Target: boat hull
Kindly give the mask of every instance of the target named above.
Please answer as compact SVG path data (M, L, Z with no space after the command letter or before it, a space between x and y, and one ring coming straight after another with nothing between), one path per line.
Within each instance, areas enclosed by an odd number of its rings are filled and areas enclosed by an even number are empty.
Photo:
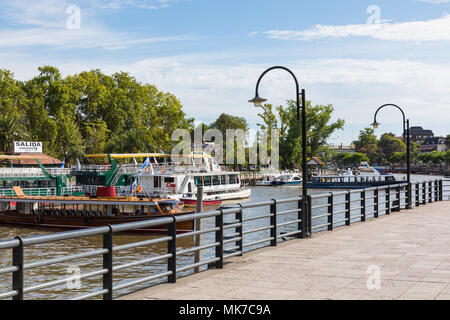
M398 181L375 181L373 182L308 182L307 185L308 188L329 189L358 189L376 187L398 184Z
M194 206L197 204L197 200L195 199L184 199L182 198L179 200L183 201L184 204L188 206ZM203 205L220 205L222 202L222 200L204 200L203 203Z
M293 185L301 185L302 183L302 181L295 181L289 182L291 181L286 182L278 181L274 181L273 183L272 181L272 186L276 186Z
M164 215L140 216L122 216L118 217L110 216L64 216L48 215L20 214L12 211L10 212L0 212L0 225L5 225L30 228L68 230L81 229L111 225L132 222L146 221L167 216ZM168 227L167 224L152 228L135 229L125 232L127 233L140 234L167 234ZM192 231L194 227L193 221L177 222L177 233L184 233ZM181 214L173 214L176 216Z

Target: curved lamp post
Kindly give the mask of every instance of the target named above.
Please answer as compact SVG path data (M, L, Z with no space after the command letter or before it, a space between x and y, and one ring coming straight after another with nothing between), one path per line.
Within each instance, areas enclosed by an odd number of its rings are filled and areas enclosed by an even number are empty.
M378 108L374 115L374 122L372 126L377 129L380 124L376 121L376 117L379 111L383 108L388 106L392 106L395 107L401 111L403 118L403 135L404 139L406 136L407 152L407 173L408 193L408 197L407 206L409 210L411 207L411 191L410 170L410 136L409 123L409 119L406 119L404 111L398 106L394 104L385 104Z
M258 80L256 86L255 97L248 101L258 107L268 100L267 99L261 98L258 91L260 83L263 77L269 72L276 69L280 69L288 72L293 78L295 82L296 88L296 93L297 119L299 122L300 118L300 108L302 112L302 200L302 212L306 214L307 208L307 182L308 178L307 161L307 156L306 151L307 147L306 136L306 102L305 89L302 89L300 93L298 80L292 71L285 67L281 66L275 66L268 69L262 73ZM302 230L301 237L309 236L309 225L305 230L306 224L302 222ZM300 95L302 100L300 105ZM305 219L308 221L310 219Z

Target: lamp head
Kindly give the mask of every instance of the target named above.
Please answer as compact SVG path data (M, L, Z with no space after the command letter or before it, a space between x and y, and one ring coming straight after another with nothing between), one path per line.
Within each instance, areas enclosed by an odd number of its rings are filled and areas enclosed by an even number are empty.
M379 127L380 123L379 123L375 121L373 121L375 122L371 124L375 129Z
M248 101L249 102L254 104L256 108L257 107L258 107L262 106L263 103L267 101L267 99L262 98L258 96L256 96L256 97Z

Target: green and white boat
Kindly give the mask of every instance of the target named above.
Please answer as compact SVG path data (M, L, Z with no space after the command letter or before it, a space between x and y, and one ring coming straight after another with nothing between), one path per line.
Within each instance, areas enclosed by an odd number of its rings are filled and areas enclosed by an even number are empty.
M20 187L24 195L49 196L73 195L81 190L70 183L71 174L70 169L58 167L46 167L39 161L47 156L28 156L6 155L0 155L0 160L6 161L6 166L0 168L0 196L15 196L17 195L13 188ZM38 165L32 166L13 166L13 161L32 160Z

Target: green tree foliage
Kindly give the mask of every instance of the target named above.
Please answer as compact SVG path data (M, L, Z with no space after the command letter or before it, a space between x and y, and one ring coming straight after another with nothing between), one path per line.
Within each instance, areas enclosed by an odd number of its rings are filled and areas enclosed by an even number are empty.
M297 120L296 102L289 99L287 107L280 106L276 108L277 114L274 113L272 105L266 104L261 107L262 113L258 114L263 121L259 126L265 129L278 129L280 133L280 159L282 167L297 167L301 164L302 154L302 136L301 119ZM322 152L327 139L337 130L343 128L344 120L339 119L331 123L331 116L334 110L333 105L318 105L312 106L310 101L307 101L306 111L307 133L307 144L308 148L307 153L308 157L317 156Z
M363 130L361 130L357 141L354 142L355 148L357 152L364 153L368 156L371 162L375 162L380 159L380 154L378 148L378 140L375 134L375 130L371 128L366 128Z
M94 153L113 152L141 152L164 151L169 152L175 143L171 141L171 133L177 128L192 129L193 119L187 118L178 99L172 94L159 91L154 85L140 83L135 78L124 72L106 75L99 70L91 70L63 78L57 68L50 66L38 67L39 74L29 81L21 82L14 79L14 75L9 70L0 70L0 146L3 151L10 151L13 139L30 139L44 142L44 152L59 158L64 158L71 163L84 152Z
M392 133L384 133L381 137L378 143L378 147L380 151L383 155L385 159L392 162L393 160L393 155L396 153L401 153L406 151L406 146L404 142L400 139L396 138L394 134Z
M450 134L446 136L445 141L445 142L447 149L450 149Z
M362 161L363 162L368 162L369 160L368 156L364 153L359 153L357 152L353 154L345 152L337 155L337 162L342 164L345 165L360 165Z

